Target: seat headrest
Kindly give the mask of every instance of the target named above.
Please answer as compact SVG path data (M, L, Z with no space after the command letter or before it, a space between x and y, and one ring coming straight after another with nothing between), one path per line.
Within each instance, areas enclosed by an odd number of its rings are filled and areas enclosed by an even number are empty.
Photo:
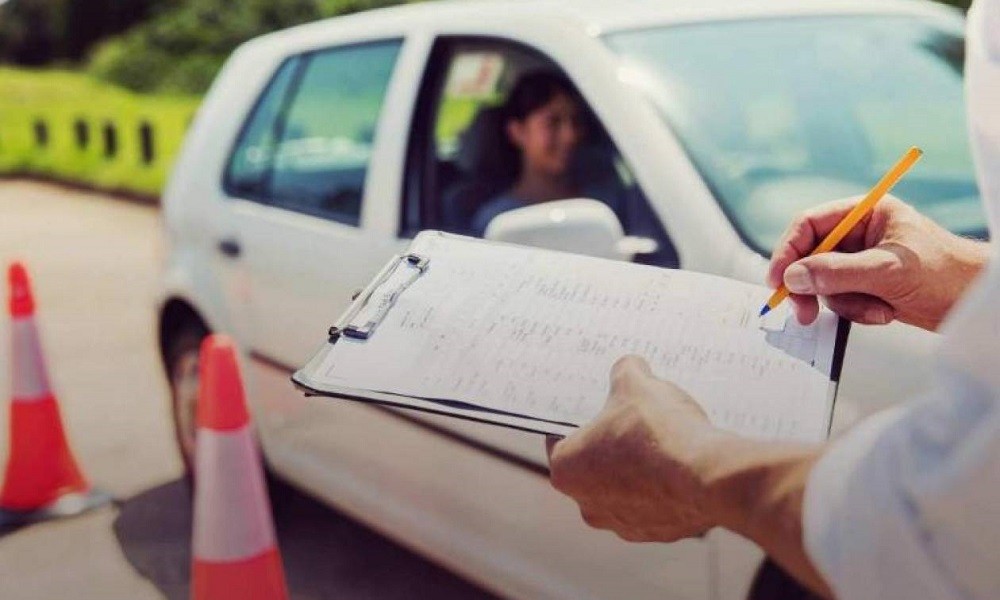
M469 127L461 134L455 162L466 176L478 178L495 179L509 178L515 176L518 168L519 154L506 138L504 107L486 106L479 110Z

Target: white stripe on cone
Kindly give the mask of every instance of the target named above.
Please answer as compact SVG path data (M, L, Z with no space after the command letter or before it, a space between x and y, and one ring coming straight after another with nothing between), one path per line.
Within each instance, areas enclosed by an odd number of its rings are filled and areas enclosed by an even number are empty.
M221 432L203 428L197 431L196 462L196 478L193 549L196 560L223 562L242 560L255 556L277 546L257 446L251 429L248 425L236 431Z
M30 402L46 399L50 394L50 386L43 359L41 347L35 322L32 317L12 318L12 363L13 367L12 380L13 402Z

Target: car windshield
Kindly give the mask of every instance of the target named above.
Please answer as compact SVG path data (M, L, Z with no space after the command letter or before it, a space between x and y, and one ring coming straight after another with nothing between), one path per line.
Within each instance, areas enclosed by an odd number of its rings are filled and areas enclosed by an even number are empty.
M967 135L962 79L963 41L960 29L922 18L901 16L826 16L687 24L614 33L605 40L624 60L623 76L642 88L684 145L695 164L744 239L759 252L768 254L792 216L802 209L830 199L865 193L912 144L924 148L925 156L893 191L950 230L967 235L986 236L986 222L979 198Z

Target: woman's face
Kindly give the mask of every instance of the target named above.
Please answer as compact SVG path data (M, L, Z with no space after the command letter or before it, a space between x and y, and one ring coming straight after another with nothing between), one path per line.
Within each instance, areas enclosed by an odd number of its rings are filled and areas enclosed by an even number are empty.
M522 120L512 120L508 122L507 132L511 142L521 151L524 168L554 176L564 176L569 168L575 151L584 135L579 106L570 96L560 93L553 97L549 102L530 113Z

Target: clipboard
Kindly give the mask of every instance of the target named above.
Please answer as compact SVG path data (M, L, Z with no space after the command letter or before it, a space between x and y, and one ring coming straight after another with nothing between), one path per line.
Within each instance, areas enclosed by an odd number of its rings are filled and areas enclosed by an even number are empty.
M387 315L401 294L418 278L426 272L430 262L429 258L413 253L394 256L366 288L361 291L353 300L351 306L338 323L330 328L328 332L330 343L334 343L339 336L343 335L354 339L365 340L371 336L377 327ZM397 284L390 286L391 277L402 270L406 270L410 273ZM375 293L380 293L376 302ZM363 319L358 321L363 314Z
M361 292L356 295L343 313L327 331L327 338L308 363L292 375L293 384L307 396L317 396L372 403L397 408L413 410L506 427L524 431L562 437L575 431L580 425L563 420L524 415L453 399L412 395L359 387L335 385L319 380L315 375L327 363L331 353L338 344L365 344L377 336L380 327L391 314L398 301L418 281L432 272L435 266L434 257L420 252L416 239L408 251L392 257ZM829 434L850 326L846 320L838 319L827 386L825 436ZM433 231L420 233L417 240L429 237L505 247L511 246ZM583 257L579 258L583 260L601 260ZM533 249L532 252L553 252Z
M578 427L571 424L551 422L492 410L452 401L436 400L369 390L345 387L323 386L313 380L308 374L325 361L332 345L343 339L345 326L335 325L330 328L330 342L323 345L303 368L293 374L290 381L308 397L326 397L366 403L372 403L396 409L404 409L450 417L532 433L564 437L575 431Z
M425 273L430 265L430 258L414 253L404 253L392 257L365 288L355 295L346 311L328 330L328 341L316 352L311 360L291 377L293 384L308 397L329 397L377 404L394 408L408 409L481 423L501 426L527 432L563 437L576 429L575 424L555 423L478 407L454 401L432 400L375 391L343 387L339 388L321 387L308 374L325 360L331 346L343 338L362 341L370 338L392 308L399 297L414 281ZM410 274L395 285L390 285L393 275L407 270Z

